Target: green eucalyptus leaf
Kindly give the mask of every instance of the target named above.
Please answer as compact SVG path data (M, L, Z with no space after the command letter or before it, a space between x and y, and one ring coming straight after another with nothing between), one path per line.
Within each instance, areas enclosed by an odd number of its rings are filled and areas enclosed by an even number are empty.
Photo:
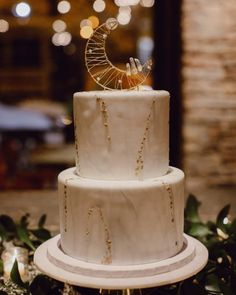
M208 221L206 224L208 228L213 232L211 233L217 233L217 227L216 223L212 222L213 221Z
M230 209L230 205L228 205L224 207L219 213L216 219L216 223L218 228L220 228L223 232L227 232L227 225L224 224L224 220L229 214Z
M222 243L219 239L218 236L212 235L214 236L209 237L206 242L205 244L209 251L213 251L213 249L221 249L222 245Z
M0 224L0 236L2 240L6 240L7 234L7 233L5 229L1 223Z
M30 285L30 290L31 294L35 295L39 295L48 294L48 293L50 290L50 281L46 276L42 275L38 275L33 281Z
M228 241L228 242L224 244L224 249L227 253L228 255L232 257L235 261L236 263L236 241Z
M216 274L214 273L212 273L206 277L206 288L208 291L215 292L221 292L221 289L219 284L219 280Z
M229 226L229 232L230 234L235 236L236 238L236 220L235 218Z
M24 283L21 278L18 267L18 263L16 259L15 261L12 268L10 275L11 280L16 284L22 288L27 289L28 285L29 284Z
M191 222L195 223L199 223L201 221L200 219L198 210L201 203L197 200L195 196L191 195L188 198L185 209L185 219Z
M211 234L211 232L208 227L204 224L200 223L193 223L191 227L188 232L188 234L193 236L196 237L205 237L210 234Z
M39 228L43 228L46 222L47 217L45 213L44 215L41 216L39 220L38 225Z
M38 275L32 282L30 285L30 293L33 295L58 295L62 294L62 292L64 284L62 283L49 278L46 276L42 275Z
M47 230L43 228L42 228L35 230L31 230L31 233L38 239L43 242L46 241L51 238L51 234L50 231Z
M15 232L16 228L16 226L13 220L13 219L6 215L1 215L0 218L0 223L4 228L7 232Z
M221 280L219 280L219 285L222 292L222 294L227 295L235 295L235 290L233 291L230 287L230 286L226 284L226 283Z
M20 225L25 228L27 228L29 224L29 219L30 215L28 213L23 216L22 217L20 221Z
M188 295L205 295L207 294L204 289L200 284L196 283L191 279L184 281L181 287L181 290L179 290L179 294Z
M0 259L0 277L3 273L3 269L4 271L3 266L3 261L4 260Z
M29 237L29 232L25 228L20 226L19 224L17 227L17 233L20 240L21 241L27 245L27 246L33 250L35 250L35 248Z
M234 268L235 268L232 272L231 283L231 288L235 290L236 290L236 266L235 264Z

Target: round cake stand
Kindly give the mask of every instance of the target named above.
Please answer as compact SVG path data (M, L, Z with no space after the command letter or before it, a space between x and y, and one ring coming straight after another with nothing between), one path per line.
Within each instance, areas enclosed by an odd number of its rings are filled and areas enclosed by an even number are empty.
M62 250L60 244L60 234L39 246L36 251L34 257L34 262L40 271L52 278L72 285L90 288L115 290L128 289L138 289L154 287L175 283L186 279L196 274L206 265L208 258L208 251L199 241L187 235L184 235L185 239L184 245L181 251L175 256L158 262L139 265L118 266L110 265L102 265L89 263L75 259L65 254Z

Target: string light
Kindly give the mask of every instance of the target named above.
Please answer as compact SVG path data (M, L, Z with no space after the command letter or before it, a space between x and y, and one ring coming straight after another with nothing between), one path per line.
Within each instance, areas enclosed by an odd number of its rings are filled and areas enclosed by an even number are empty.
M14 6L13 9L13 14L18 17L24 18L28 17L31 13L31 8L29 4L25 2L20 2Z
M81 28L80 33L81 37L85 39L88 39L92 36L93 32L93 28L90 26L85 26Z
M94 4L93 5L93 9L97 12L101 12L105 10L106 6L105 2L103 1L105 0L95 0Z
M65 14L69 12L71 8L71 5L69 1L63 0L59 2L57 6L57 10L62 14Z
M4 33L8 31L9 29L9 24L6 20L2 19L0 19L0 33Z
M64 21L60 20L56 20L52 23L54 24L52 25L55 32L59 33L65 31L67 27L66 23Z

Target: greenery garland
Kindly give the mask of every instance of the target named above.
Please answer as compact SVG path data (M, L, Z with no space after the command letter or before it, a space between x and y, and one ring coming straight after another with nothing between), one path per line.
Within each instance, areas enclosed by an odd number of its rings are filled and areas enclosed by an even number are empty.
M225 206L219 213L216 218L215 222L209 221L204 224L199 215L199 210L200 202L191 194L187 201L185 211L185 232L201 241L209 249L209 260L207 265L200 273L193 277L179 283L162 287L130 291L130 295L168 295L213 295L217 294L236 295L236 219L230 221L229 218L230 205ZM0 216L0 256L4 249L4 245L8 242L12 242L16 246L27 248L29 251L29 265L31 276L30 282L24 283L21 279L18 268L18 264L15 260L11 273L11 280L6 280L2 277L0 277L0 295L24 294L43 295L75 294L82 295L94 295L101 294L99 290L69 286L38 273L33 263L33 255L36 248L42 243L51 238L51 233L45 228L46 216L44 215L40 218L37 228L33 229L29 228L29 214L25 214L19 222L14 222L9 216L3 215ZM102 294L124 294L123 291L109 291L103 290ZM0 276L3 275L3 262L0 258Z

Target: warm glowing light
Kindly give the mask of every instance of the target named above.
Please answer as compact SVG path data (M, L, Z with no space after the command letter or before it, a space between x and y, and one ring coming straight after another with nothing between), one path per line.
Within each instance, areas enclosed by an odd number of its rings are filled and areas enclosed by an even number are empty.
M103 1L105 0L95 0L94 4L93 5L93 9L97 12L101 12L105 10L106 6L105 2Z
M99 25L99 21L98 17L94 16L90 16L88 19L92 24L92 28L94 29L98 27Z
M122 6L120 7L119 8L119 13L130 14L131 14L131 10L130 6Z
M152 38L149 36L143 36L138 39L137 46L138 52L138 56L141 61L141 62L145 62L151 55L152 57L152 52L154 48L154 43L153 38Z
M69 45L72 39L72 37L70 33L68 32L61 32L59 33L55 33L52 38L52 43L56 46L65 46Z
M115 0L115 4L118 6L131 6L139 4L140 0Z
M2 19L0 19L0 33L4 33L8 31L9 29L9 24L6 20Z
M93 32L93 28L90 26L85 26L81 28L80 33L81 37L85 39L88 39L92 36Z
M140 4L144 7L151 7L155 4L155 0L141 0Z
M64 1L60 1L57 6L58 11L62 14L65 14L69 12L71 8L71 5L69 1L63 0Z
M64 125L71 125L72 124L72 120L71 117L67 116L62 116L61 120Z
M126 13L119 13L117 17L117 19L119 23L119 24L123 25L127 25L130 21L131 19L131 15Z
M16 16L24 18L29 16L31 12L31 8L29 4L25 2L20 2L14 6L13 10L13 14Z
M53 26L54 31L59 33L62 32L66 30L67 26L65 22L61 20L56 20L54 21L52 26Z
M80 26L81 30L84 26L88 26L92 27L92 22L88 19L84 19L80 22Z

